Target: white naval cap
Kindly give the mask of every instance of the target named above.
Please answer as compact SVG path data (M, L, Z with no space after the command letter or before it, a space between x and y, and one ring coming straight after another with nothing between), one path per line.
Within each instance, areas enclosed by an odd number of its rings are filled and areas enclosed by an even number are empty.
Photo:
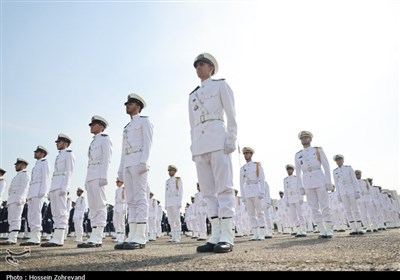
M360 170L355 170L355 174L362 174L362 171Z
M44 147L40 145L39 144L34 152L38 152L39 151L43 152L47 155L48 154L48 150Z
M91 119L91 123L89 123L89 127L90 126L93 124L97 123L101 125L105 128L107 128L108 124L107 120L104 118L100 116L96 115L93 115Z
M244 147L242 150L242 152L243 154L248 153L254 154L255 153L254 149L253 149L250 147Z
M72 143L72 139L68 136L65 134L61 133L57 135L59 136L58 137L56 141L55 142L63 141L65 142Z
M142 108L142 109L146 107L146 103L143 98L138 95L139 94L132 93L130 94L129 94L127 98L127 102L124 103L124 105L126 105L130 103L138 103Z
M25 163L27 166L29 164L28 161L24 160L26 159L21 158L17 158L15 165L19 163Z
M215 75L218 71L218 65L217 61L211 54L207 53L201 53L195 58L194 62L194 66L196 69L197 63L197 62L202 61L207 63L214 67L214 69L212 73L212 75Z
M340 154L338 154L334 156L333 159L335 161L340 159L344 160L344 156Z
M290 164L287 164L285 167L286 170L290 168L294 170L295 169L294 165Z
M311 132L307 131L302 131L298 134L298 138L301 139L303 137L308 137L313 138L313 134Z
M175 170L177 173L177 167L174 165L169 165L168 167L168 171L173 170Z

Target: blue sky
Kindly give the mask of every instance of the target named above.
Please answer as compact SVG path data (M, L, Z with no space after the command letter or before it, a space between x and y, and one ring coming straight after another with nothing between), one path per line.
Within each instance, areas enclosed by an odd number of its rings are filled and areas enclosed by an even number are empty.
M302 148L296 134L302 129L314 132L313 145L322 146L330 160L331 170L336 167L332 157L338 153L345 155L345 163L363 171L363 177L373 177L376 184L400 192L399 167L399 4L395 1L283 1L158 2L107 1L1 1L1 111L0 166L8 171L6 177L9 182L15 174L14 161L20 156L30 161L29 172L34 164L33 151L37 145L44 145L50 152L48 159L53 167L57 151L54 141L60 131L74 139L71 147L77 159L71 189L71 197L75 199L75 189L84 185L88 146L92 139L88 125L92 115L102 115L111 125L105 132L110 135L114 147L107 191L108 202L114 203L115 180L120 158L123 127L130 121L123 104L129 93L135 92L145 99L148 106L141 114L149 116L154 125L154 141L150 159L149 185L156 197L163 202L165 181L168 177L167 166L174 163L179 169L177 175L183 179L185 203L196 191L196 170L190 152L190 136L187 103L188 95L199 83L192 64L195 56L203 52L214 54L221 68L215 78L225 78L235 93L238 127L239 146L252 146L255 150L254 159L263 165L273 198L277 198L286 176L285 165L294 161L294 154ZM233 156L235 188L239 189L239 169L244 160L236 151Z

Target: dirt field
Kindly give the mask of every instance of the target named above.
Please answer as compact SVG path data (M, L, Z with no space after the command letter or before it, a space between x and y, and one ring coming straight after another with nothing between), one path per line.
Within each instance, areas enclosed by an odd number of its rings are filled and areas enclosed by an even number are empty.
M168 242L169 237L163 237L154 242L148 242L145 249L128 251L114 250L115 244L111 238L104 239L103 246L99 248L87 249L78 249L72 237L69 237L64 246L56 248L44 248L36 246L30 246L30 255L15 257L19 264L14 265L10 264L9 255L6 250L8 249L15 253L23 253L24 247L20 246L0 246L0 268L2 279L13 280L69 280L67 279L55 279L54 276L61 271L70 272L74 271L83 276L85 271L227 271L372 271L400 271L400 229L392 229L377 233L370 233L363 236L350 236L346 233L337 233L333 239L327 240L317 239L318 234L310 234L304 238L296 238L292 236L275 234L273 239L262 241L249 241L249 237L237 238L233 252L226 254L202 253L196 253L196 246L202 243L188 237L182 237L182 242L178 244L172 244ZM42 275L53 275L52 279L44 277L40 278L26 277L27 271L40 272L49 272ZM18 272L25 276L20 279Z

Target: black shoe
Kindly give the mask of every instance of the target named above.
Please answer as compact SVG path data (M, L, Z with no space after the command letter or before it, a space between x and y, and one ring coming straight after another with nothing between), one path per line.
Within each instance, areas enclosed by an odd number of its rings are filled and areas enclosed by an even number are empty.
M296 233L295 237L305 237L308 235L304 234L299 234L301 233L297 234Z
M45 243L43 243L39 246L44 247L62 247L63 245L64 244L60 244L49 242Z
M29 242L25 242L18 244L21 246L33 246L40 245L40 243L38 243L27 241Z
M227 253L232 251L233 249L233 245L227 242L220 242L215 245L214 250L215 253Z
M128 242L122 242L124 243L119 243L114 246L114 249L119 250L125 249L124 248L124 244Z
M197 247L197 252L201 253L210 252L214 252L214 247L217 245L212 243L207 242L206 244L202 245Z
M325 239L329 237L326 235L319 235L318 239Z
M103 244L98 244L91 242L85 242L87 243L82 243L77 245L78 248L90 248L101 247L102 245Z
M15 242L7 241L9 240L0 242L0 245L16 245L16 243Z
M123 249L126 250L142 249L145 248L145 244L141 244L134 242L126 242L124 243L123 244Z

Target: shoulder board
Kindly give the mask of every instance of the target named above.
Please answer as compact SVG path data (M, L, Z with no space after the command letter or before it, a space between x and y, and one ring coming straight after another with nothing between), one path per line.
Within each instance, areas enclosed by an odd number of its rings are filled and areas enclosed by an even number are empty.
M148 116L140 116L140 118L148 118Z
M109 136L106 134L101 134L101 136L105 137Z
M222 78L220 79L212 79L212 81L224 81L226 79Z
M314 148L319 149L321 149L323 147L315 146L314 147Z
M303 151L301 150L296 153L297 154L301 152Z
M72 150L66 150L66 152L72 152Z
M129 122L128 124L123 127L125 128L131 123Z
M179 180L180 180L180 177L174 177Z
M333 170L333 171L337 170L339 167L338 167Z
M46 158L42 159L40 160L42 161L46 161Z
M343 165L346 167L352 167L349 165Z
M189 95L196 91L200 86L197 86Z
M259 162L254 162L255 164L260 165L262 164Z
M22 172L27 172L27 170L23 170Z

